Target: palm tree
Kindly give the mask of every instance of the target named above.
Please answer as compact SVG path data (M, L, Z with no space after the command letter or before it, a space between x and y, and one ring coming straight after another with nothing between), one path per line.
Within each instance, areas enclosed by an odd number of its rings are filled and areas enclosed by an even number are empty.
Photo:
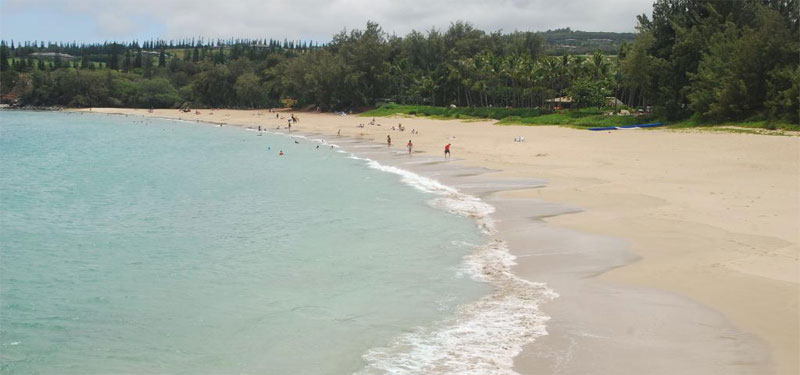
M560 96L560 90L557 88L563 75L563 63L557 58L551 58L553 57L543 59L544 63L541 65L542 77L545 86L550 90L546 94L547 97ZM552 102L551 107L552 109Z
M591 57L588 62L588 68L592 76L595 80L599 80L608 78L610 71L610 65L606 59L604 54L600 51L596 51Z

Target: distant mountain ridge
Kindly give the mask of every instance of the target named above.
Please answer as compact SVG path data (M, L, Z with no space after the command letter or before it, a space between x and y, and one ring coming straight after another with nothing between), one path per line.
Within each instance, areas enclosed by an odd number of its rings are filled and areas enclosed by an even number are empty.
M635 37L635 33L599 32L592 32L572 30L569 28L550 30L536 33L546 40L549 47L549 54L554 55L561 55L565 53L576 54L590 54L599 50L606 54L616 55L620 47L624 43L632 43Z

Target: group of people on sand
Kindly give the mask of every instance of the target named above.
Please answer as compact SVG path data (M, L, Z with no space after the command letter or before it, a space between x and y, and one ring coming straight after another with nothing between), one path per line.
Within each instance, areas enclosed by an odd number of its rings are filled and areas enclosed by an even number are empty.
M287 120L287 129L291 130L292 124L299 122L299 118L292 114ZM449 143L444 146L444 155L445 159L449 159L451 156L451 144ZM410 138L406 146L410 157L413 153L413 143ZM405 127L400 123L398 123L397 127L393 126L391 130L405 131ZM392 147L392 142L391 135L387 135L386 141L387 143L387 147ZM372 126L381 126L376 121L374 117L368 124ZM420 134L416 129L412 129L410 134ZM341 129L338 129L337 136L341 136ZM364 128L364 124L360 124L356 127ZM279 156L285 155L281 149ZM257 130L261 131L263 127L259 126ZM280 114L276 113L276 118L279 118ZM269 112L274 112L271 108ZM320 149L318 145L316 149ZM279 125L277 129L281 128ZM295 143L299 143L296 140ZM330 148L333 148L332 144Z
M405 131L406 128L400 123L399 122L397 126L392 126L391 130L394 131ZM368 121L368 125L373 126L381 126L381 124L376 122L375 118L373 118L369 123ZM360 123L355 127L362 128L364 128L366 124ZM414 134L419 134L419 132L412 128L411 133Z

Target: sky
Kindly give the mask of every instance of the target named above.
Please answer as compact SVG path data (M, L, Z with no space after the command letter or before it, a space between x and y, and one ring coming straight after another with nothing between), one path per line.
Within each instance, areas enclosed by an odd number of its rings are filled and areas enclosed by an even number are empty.
M413 30L445 29L454 21L466 21L485 31L540 31L568 27L574 30L597 31L633 32L637 14L651 14L653 0L395 0L228 0L224 1L202 0L144 0L132 1L110 0L0 0L0 39L81 42L123 41L201 37L214 39L231 37L326 41L341 30L363 29L367 21L377 22L388 33L402 36Z

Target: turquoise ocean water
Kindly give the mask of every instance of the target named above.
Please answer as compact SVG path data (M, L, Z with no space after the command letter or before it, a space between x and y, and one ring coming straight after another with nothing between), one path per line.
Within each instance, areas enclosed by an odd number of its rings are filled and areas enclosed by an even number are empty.
M472 220L436 209L428 203L433 197L401 183L398 175L369 168L365 162L304 139L299 145L286 136L253 133L236 128L119 116L0 111L0 372L10 374L141 374L145 373L196 374L348 374L366 366L362 356L372 348L388 346L395 338L453 315L456 307L486 295L492 288L465 275L462 259L484 240Z

